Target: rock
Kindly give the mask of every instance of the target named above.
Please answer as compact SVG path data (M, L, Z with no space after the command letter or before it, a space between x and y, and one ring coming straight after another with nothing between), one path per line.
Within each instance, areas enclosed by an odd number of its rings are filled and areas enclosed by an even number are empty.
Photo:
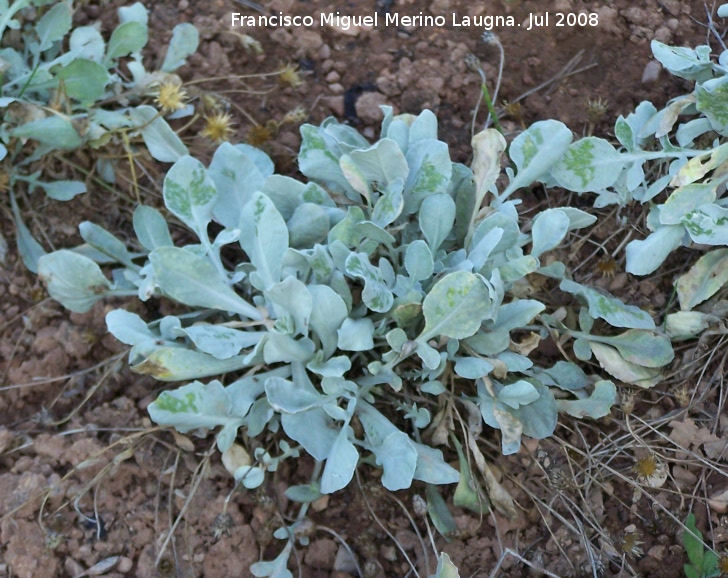
M352 574L357 572L357 567L354 559L349 551L342 545L339 545L336 555L333 568L336 572Z
M29 521L17 519L7 519L2 523L0 539L6 548L3 557L4 562L12 569L12 575L21 578L52 578L58 575L58 561L51 551L46 548L43 533L36 521Z
M724 514L728 512L728 489L727 489L719 493L715 494L708 500L708 504L711 509L712 510L720 514Z
M0 427L0 455L11 445L15 438L14 434L11 431L4 427Z
M429 9L432 14L439 15L449 15L450 12L452 12L451 1L449 0L434 0L430 6Z
M665 557L667 548L663 545L656 545L649 549L647 555L652 558L657 559L655 560L662 561Z
M383 117L383 113L379 107L387 103L387 97L379 92L364 92L357 100L355 105L357 115L365 124L374 124L380 122Z
M326 96L320 98L320 102L325 106L329 108L336 116L340 117L344 117L344 99L343 95L341 96Z
M129 572L133 567L133 562L129 557L122 556L117 564L116 571L120 573L125 574Z
M331 571L334 568L338 547L336 542L331 539L324 538L313 541L306 549L305 556L305 563L313 568Z
M297 29L295 36L295 42L298 48L306 54L311 56L317 53L323 44L323 40L320 34L316 31L304 29Z

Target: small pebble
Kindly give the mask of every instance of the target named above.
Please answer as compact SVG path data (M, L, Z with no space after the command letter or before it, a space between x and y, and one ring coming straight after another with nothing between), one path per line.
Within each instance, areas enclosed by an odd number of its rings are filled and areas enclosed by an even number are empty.
M644 69L642 77L642 84L651 84L656 82L659 78L662 70L662 66L658 60L652 60L647 63Z
M130 558L126 557L121 557L117 565L116 570L121 573L127 573L131 570L133 566L133 562Z

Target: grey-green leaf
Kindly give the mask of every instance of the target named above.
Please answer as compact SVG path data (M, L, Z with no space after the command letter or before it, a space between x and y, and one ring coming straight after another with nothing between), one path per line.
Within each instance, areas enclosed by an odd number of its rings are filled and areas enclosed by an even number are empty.
M199 33L193 25L188 23L181 23L174 26L172 37L163 63L160 69L164 72L172 72L184 64L187 57L195 52L199 44Z
M606 140L595 137L586 137L572 144L557 164L553 168L551 174L563 188L577 192L595 192L607 188L615 183L626 163L621 154Z
M71 10L68 4L62 2L55 5L45 13L35 26L35 30L40 40L38 51L44 51L50 48L55 42L63 39L66 34L70 31L72 24L72 15Z
M396 491L410 487L416 468L418 454L408 436L402 432L397 431L391 433L385 437L381 444L372 448L377 460L383 469L382 483L389 491Z
M436 283L425 298L423 305L423 311L425 318L425 326L417 341L427 341L433 337L441 335L456 339L461 339L469 337L477 332L483 320L491 313L492 303L489 293L480 277L465 271L457 271L447 275Z
M433 255L425 241L418 239L408 245L405 254L405 267L410 278L414 281L419 281L428 279L432 276L434 267Z
M676 225L674 226L662 226L643 240L632 240L626 247L626 272L636 275L647 275L653 272L662 264L669 254L681 244L685 236L685 231L682 226Z
M542 254L557 247L564 239L569 229L570 221L566 214L557 210L543 211L534 219L532 231L533 246L530 255L537 258Z
M47 253L42 246L33 236L21 217L14 195L11 193L10 197L13 216L17 232L17 241L18 251L25 266L33 273L38 273L38 260Z
M352 253L347 257L345 265L347 274L353 277L359 278L363 280L365 284L362 294L362 298L367 305L372 311L379 312L385 312L390 310L393 304L393 296L382 275L381 271L370 263L368 257L362 253Z
M348 438L348 432L352 429L348 426L344 426L339 433L328 457L324 469L321 480L321 491L325 494L329 494L344 488L348 485L352 478L359 458L359 455L355 447Z
M151 417L158 425L167 425L175 427L179 432L184 433L196 429L211 429L223 425L223 429L218 436L218 447L221 451L225 451L231 446L238 428L243 422L243 416L233 415L231 409L233 405L226 390L219 381L215 380L206 385L196 381L181 387L175 390L163 392L148 408Z
M442 243L452 230L455 218L456 208L454 200L448 194L435 194L425 198L422 202L419 213L419 221L422 232L429 245L431 251L434 255Z
M40 278L46 285L50 295L68 309L75 312L83 313L89 310L95 303L103 298L112 287L97 264L88 258L68 250L61 250L43 256L38 261L38 274Z
M200 161L190 156L184 156L176 162L168 172L164 180L163 193L165 204L169 210L195 232L200 239L207 239L207 229L217 197L214 183L207 173L205 168Z
M261 289L266 289L280 281L283 257L289 246L288 230L285 222L271 200L264 193L256 192L244 209L240 224L242 232L240 244L255 268L255 275L262 285Z
M597 419L609 415L611 408L616 401L617 395L616 388L611 381L602 380L595 383L594 390L588 398L576 400L566 399L557 400L558 411L566 413L574 417L580 418L589 417L593 419Z
M106 230L99 226L87 221L79 224L79 231L83 239L90 245L116 262L123 264L130 268L136 268L131 255L122 241Z
M349 314L342 298L330 287L326 285L309 285L307 288L312 298L312 309L309 321L310 327L319 337L325 358L330 357L336 349L338 340L338 329Z
M130 111L130 116L138 127L149 153L157 160L163 162L175 162L188 154L188 149L166 121L161 117L156 109L147 105L140 105Z
M723 287L728 281L728 249L716 249L701 257L689 271L678 278L676 285L679 302L683 311L688 311L711 297Z
M148 39L148 35L147 26L136 21L128 21L118 26L112 34L107 47L105 63L107 67L113 66L115 60L121 57L134 53L139 53L146 46Z
M166 221L162 215L158 210L148 206L140 205L135 210L133 216L133 225L136 236L143 247L149 251L152 251L160 247L172 246L173 244Z
M509 152L511 159L517 168L516 174L499 198L501 202L508 198L513 192L547 176L556 162L560 160L567 150L572 140L572 132L562 123L555 120L537 121L514 139L510 146Z
M635 306L627 305L611 295L601 293L597 291L564 278L560 285L560 289L581 297L587 301L589 308L589 313L594 319L599 318L603 319L615 327L621 327L637 329L655 329L655 324L650 314Z
M210 261L178 247L160 247L148 255L158 283L161 289L172 298L187 305L237 313L252 320L262 320L261 313L237 294L226 284Z
M37 183L45 192L52 199L60 201L66 201L70 200L79 194L87 192L86 186L82 181L61 180L58 181L42 182L38 181Z

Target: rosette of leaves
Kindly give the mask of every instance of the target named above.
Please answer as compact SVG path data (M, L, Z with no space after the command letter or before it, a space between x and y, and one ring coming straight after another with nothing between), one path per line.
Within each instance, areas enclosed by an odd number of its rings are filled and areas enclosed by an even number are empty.
M394 116L387 108L380 139L373 146L353 129L328 118L320 127L303 125L299 166L309 183L278 175L266 154L247 145L221 144L208 167L188 155L173 164L164 181L165 207L197 237L193 244L174 246L164 216L152 207L138 206L133 224L139 243L132 252L115 236L90 222L80 225L84 246L48 254L39 260L39 273L52 296L73 311L86 311L105 296L165 297L191 307L188 314L147 321L126 310L113 310L107 318L109 330L130 348L131 369L165 381L191 381L180 388L165 392L148 408L153 419L183 432L220 427L216 441L223 452L232 445L241 428L251 438L282 431L290 440L277 456L258 451L256 469L276 469L280 459L303 449L324 465L314 487L327 494L348 485L361 458L383 468L382 485L391 490L408 488L415 479L431 484L457 483L460 474L444 461L441 451L424 443L442 423L438 408L460 402L476 407L485 423L502 431L503 452L517 452L523 434L541 439L554 433L559 410L580 417L604 417L615 400L615 386L567 361L539 368L527 355L540 341L558 333L570 333L582 359L593 352L606 369L623 380L651 386L673 353L647 313L570 280L562 263L541 266L540 257L562 243L570 231L591 225L595 219L577 208L549 209L534 217L529 235L521 231L515 202L484 206L485 196L494 191L505 143L499 133L490 130L475 136L473 169L451 162L447 145L437 139L437 123L433 113ZM561 288L583 302L580 331L568 328L539 301L514 297L514 287L533 273L560 279ZM594 318L604 327L628 329L622 334L599 335L592 331ZM201 379L252 369L256 369L226 383ZM533 152L531 163L548 163L547 144ZM514 343L515 334L527 335L531 345ZM110 280L99 267L114 263ZM516 142L511 155L524 154Z
M45 252L22 223L11 190L19 183L25 183L29 190L41 189L52 199L64 201L86 191L85 182L68 180L43 181L41 172L32 170L35 163L52 152L66 152L85 147L100 149L112 141L121 142L140 135L153 158L172 163L188 153L187 148L158 111L151 106L138 103L161 83L181 81L173 73L198 46L198 32L192 25L184 23L175 27L165 58L159 70L149 72L143 64L142 51L148 40L148 10L140 3L118 9L119 23L106 41L96 25L72 27L72 2L39 0L0 0L0 39L9 29L20 30L21 40L0 49L0 79L2 86L0 97L0 162L0 166L11 192L11 201L18 232L20 253L26 265L35 273L38 258ZM96 168L97 173L113 183L113 168L108 159L99 158ZM131 74L129 79L120 71L122 62Z

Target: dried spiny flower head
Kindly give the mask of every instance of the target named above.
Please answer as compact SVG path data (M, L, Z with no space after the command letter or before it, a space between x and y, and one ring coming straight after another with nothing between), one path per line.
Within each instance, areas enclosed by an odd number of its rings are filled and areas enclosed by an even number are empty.
M184 108L187 97L187 92L183 89L181 85L175 83L167 82L160 85L159 88L158 93L155 100L163 112L173 112Z
M259 147L267 143L275 134L277 130L277 126L274 121L270 121L263 125L255 125L248 130L246 137L246 142L252 146Z
M604 278L610 278L614 277L618 269L617 263L612 256L607 255L598 261L596 265L596 271Z
M521 104L517 102L513 103L503 99L503 110L506 115L512 118L521 124L525 123L524 122L523 115L523 109Z
M416 515L424 518L427 514L427 506L424 499L419 495L417 494L413 496L413 509Z
M623 553L634 558L640 558L644 555L644 551L642 547L643 542L639 541L639 535L636 530L636 528L633 524L624 529L624 533L620 541L620 546Z
M607 112L608 108L608 101L600 97L595 100L588 99L586 103L588 120L592 123L596 123L603 119Z
M690 404L691 399L691 395L689 389L687 385L683 383L675 389L674 393L675 399L679 405L683 408L687 408Z
M621 407L623 411L626 415L630 415L634 411L635 403L635 396L633 392L629 391L625 391L620 394L620 401Z
M295 88L302 85L303 83L300 72L297 66L292 64L289 64L283 67L279 73L279 81L283 84Z
M718 563L718 569L721 573L721 575L728 575L728 550L725 550L722 555L719 556Z
M217 515L211 528L215 542L224 534L230 537L231 533L230 530L236 525L231 515L226 513L222 513Z
M632 469L636 474L639 482L654 488L658 488L665 484L667 477L667 468L665 464L657 459L652 453L638 459Z
M205 118L205 126L200 134L205 137L216 143L220 143L228 140L233 131L232 126L232 118L227 114L221 112Z

